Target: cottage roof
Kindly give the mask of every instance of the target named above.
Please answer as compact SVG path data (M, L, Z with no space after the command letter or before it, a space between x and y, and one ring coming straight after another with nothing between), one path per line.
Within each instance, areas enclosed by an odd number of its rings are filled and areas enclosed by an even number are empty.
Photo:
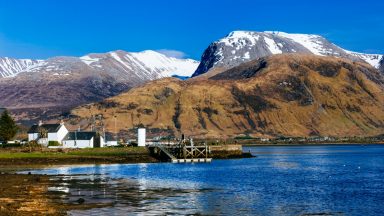
M64 140L89 140L96 136L96 132L69 132L64 138Z
M116 138L114 134L106 132L105 135L105 141L116 141Z
M45 124L41 125L34 125L29 129L28 133L37 133L39 132L39 128L43 128L43 129L47 130L48 133L51 133L58 132L60 128L63 125L59 124Z

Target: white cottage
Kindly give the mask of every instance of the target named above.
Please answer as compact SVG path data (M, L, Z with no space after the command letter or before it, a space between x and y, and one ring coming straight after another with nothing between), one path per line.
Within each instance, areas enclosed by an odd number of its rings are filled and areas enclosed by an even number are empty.
M104 147L105 143L104 142L104 138L101 136L97 136L97 132L82 132L76 131L74 132L69 132L65 137L62 143L64 148L89 148L100 147Z
M117 143L116 137L115 137L110 133L106 133L104 134L105 140L105 145L103 146L108 147L118 146L118 141Z
M39 143L47 146L50 140L51 141L55 141L61 144L62 144L62 141L67 134L69 130L65 127L64 123L56 124L42 124L41 121L38 125L34 125L29 129L28 134L28 141L36 141Z

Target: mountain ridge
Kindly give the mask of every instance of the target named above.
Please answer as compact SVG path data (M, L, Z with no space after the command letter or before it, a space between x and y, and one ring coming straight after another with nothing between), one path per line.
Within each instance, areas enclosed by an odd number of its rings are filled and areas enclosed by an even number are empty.
M312 54L322 56L333 56L343 58L347 58L354 61L364 61L379 69L382 64L383 55L377 54L367 54L349 51L342 48L332 43L325 38L319 35L303 34L291 34L283 32L273 31L258 32L252 31L233 31L226 36L210 44L201 57L200 65L192 76L194 77L203 74L216 67L219 68L229 69L242 63L255 59L276 54L289 53L293 53Z
M171 58L153 51L146 51L135 53L130 53L119 50L113 52L97 54L90 54L80 57L61 56L50 58L46 60L35 62L26 67L17 67L23 70L4 78L0 78L0 107L5 107L11 109L18 121L24 121L28 124L38 121L38 119L51 119L60 118L60 115L67 113L70 109L83 104L100 101L108 97L113 96L149 81L170 76L174 74L192 74L198 64L195 60Z
M169 77L173 75L187 76L191 76L199 62L192 59L179 59L172 57L168 57L165 55L155 51L147 50L140 52L128 52L121 50L117 50L104 53L90 53L81 57L67 56L56 56L44 60L24 59L19 59L4 57L0 59L0 78L10 77L14 77L23 72L38 72L44 69L50 65L52 61L59 59L73 59L73 61L80 60L77 62L81 62L87 65L93 70L100 70L104 66L100 60L105 60L109 58L122 66L125 70L130 69L132 63L134 67L140 67L141 70L150 73L152 69L153 71L158 72L160 77ZM51 67L50 71L54 70L56 67Z

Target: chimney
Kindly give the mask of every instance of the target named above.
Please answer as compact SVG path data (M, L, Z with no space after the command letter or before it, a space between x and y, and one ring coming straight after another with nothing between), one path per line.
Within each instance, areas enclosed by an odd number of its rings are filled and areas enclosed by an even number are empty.
M43 125L43 121L41 120L39 120L38 125L38 126L42 126Z
M60 123L60 125L64 125L64 120L61 120Z

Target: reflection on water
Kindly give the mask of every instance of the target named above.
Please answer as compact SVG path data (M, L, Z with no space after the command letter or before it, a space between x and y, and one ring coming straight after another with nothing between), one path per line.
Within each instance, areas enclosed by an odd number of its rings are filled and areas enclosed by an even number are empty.
M297 168L299 167L298 163L290 162L273 162L273 166L276 168L288 169Z
M200 206L197 197L203 194L214 192L214 189L205 188L197 189L184 189L177 187L156 187L148 186L146 181L141 181L136 179L118 178L110 178L105 175L56 175L51 177L59 186L47 188L50 193L61 194L61 202L70 203L105 204L102 208L98 208L87 210L75 210L70 213L73 215L84 215L105 213L113 213L126 214L126 212L152 214L157 215L166 212L177 211L181 211L187 214L195 214L199 213Z
M109 214L115 215L140 214L148 215L169 214L246 215L379 215L383 212L381 206L384 199L384 146L295 146L293 147L246 147L244 151L250 151L258 157L249 159L231 160L215 160L211 163L205 164L181 164L161 163L157 164L68 166L39 170L33 172L49 174L59 182L58 187L48 189L53 193L60 193L63 202L105 203L109 205L89 210L76 210L71 212L72 215L86 215Z

